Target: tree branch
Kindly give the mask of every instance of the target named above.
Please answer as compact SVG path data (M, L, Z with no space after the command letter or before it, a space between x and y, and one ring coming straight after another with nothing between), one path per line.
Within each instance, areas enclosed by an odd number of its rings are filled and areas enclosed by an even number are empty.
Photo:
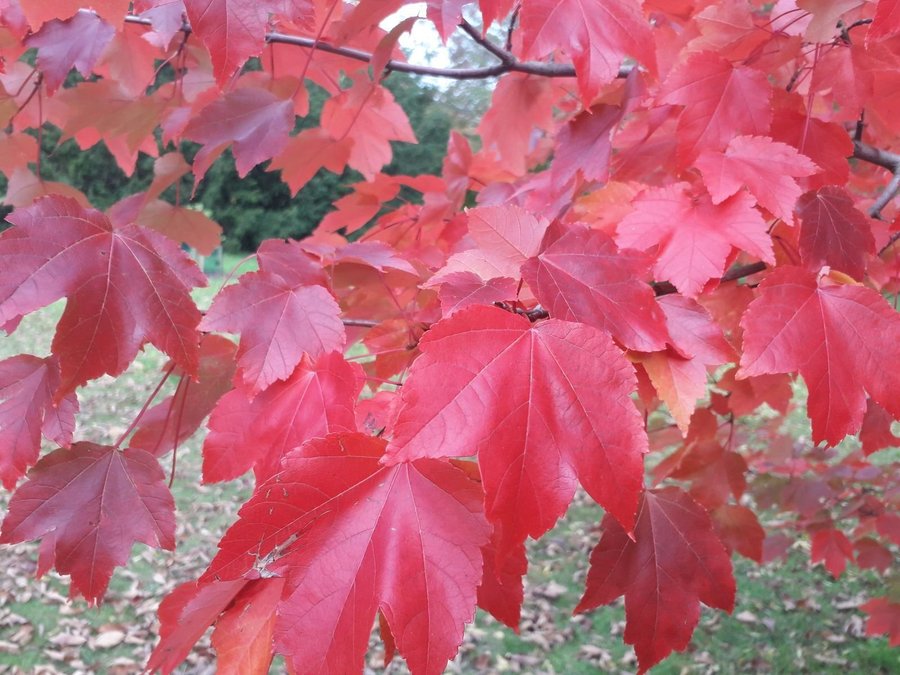
M854 150L853 157L876 165L891 171L893 175L891 179L879 195L868 211L870 217L881 219L881 212L900 191L900 154L873 147L858 140L854 140ZM879 253L883 252L897 240L898 235L894 235Z
M506 60L495 66L476 68L443 68L412 64L395 60L388 61L384 69L389 72L400 72L442 78L462 80L494 78L510 72L517 72L555 78L571 78L576 76L574 66L566 64L520 61L501 48L484 40L479 40L479 44L501 59L500 53L508 54L510 60ZM366 63L372 61L372 54L358 49L334 45L321 41L317 42L312 38L289 35L277 32L268 32L265 37L267 43L284 44L323 51ZM129 15L125 18L125 22L149 26L153 25L151 21L139 16ZM623 66L617 76L626 77L633 66ZM182 27L182 31L188 33L192 32L191 26L186 23Z

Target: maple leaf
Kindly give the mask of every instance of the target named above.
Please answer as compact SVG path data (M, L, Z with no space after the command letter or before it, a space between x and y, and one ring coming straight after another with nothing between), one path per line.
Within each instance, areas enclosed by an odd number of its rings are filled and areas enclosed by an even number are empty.
M485 492L486 512L490 520L501 525L503 541L497 544L501 559L528 536L536 538L545 533L566 510L578 483L630 531L641 487L642 457L648 446L640 415L629 397L636 385L633 370L607 334L589 326L553 320L532 326L525 318L494 308L472 306L432 326L419 343L422 355L415 361L402 390L402 405L388 452L390 462L426 457L478 456Z
M310 285L307 278L285 278L268 270L264 258L259 266L261 271L242 275L238 284L227 287L217 295L201 324L203 330L241 332L238 350L238 363L241 380L251 395L279 380L285 379L292 373L305 353L313 358L342 348L345 340L344 328L340 318L340 309L330 293L322 286Z
M759 563L763 563L763 545L766 535L756 515L748 508L744 506L731 504L724 504L711 512L714 526L720 539L729 550L734 550L749 559Z
M385 467L380 461L386 442L359 433L335 434L309 442L286 457L281 473L259 486L219 545L221 550L202 579L276 574L285 578L285 592L277 611L274 634L276 650L286 656L295 668L311 671L348 672L360 669L376 610L382 610L398 648L413 672L441 673L463 638L463 624L473 618L477 588L482 576L481 546L488 542L489 530L481 512L481 489L461 471L445 461L425 459Z
M53 395L60 383L59 366L56 357L40 358L26 354L22 354L0 361L0 478L7 489L12 489L18 480L37 459L42 435L57 444L65 446L71 442L75 426L75 415L78 409L77 398L71 393L54 405Z
M859 608L869 615L866 627L866 634L871 636L888 635L890 647L900 646L900 602L894 602L888 597L871 599Z
M90 76L94 65L115 34L115 29L95 14L88 12L79 12L65 21L53 20L45 23L41 29L26 40L26 45L38 48L36 63L46 82L48 95L52 95L64 81L73 67L86 78Z
M174 394L145 412L129 443L129 447L143 449L158 458L185 441L194 434L222 396L232 388L232 380L235 370L234 360L236 348L233 342L221 336L210 334L201 339L197 382L182 374Z
M620 247L646 250L658 245L657 259L654 268L657 278L671 281L682 294L690 298L696 298L709 280L721 276L732 248L739 248L771 264L775 262L771 241L766 223L754 206L753 198L744 193L739 193L718 204L713 204L708 195L690 196L687 184L680 183L660 188L648 188L634 200L634 210L619 223L616 240Z
M365 377L360 365L346 362L340 353L322 355L313 363L306 357L287 380L274 383L249 402L244 391L235 390L225 395L216 407L209 421L209 432L203 444L203 477L205 482L232 480L253 467L259 481L277 473L283 456L307 440L333 432L356 430L354 405L364 385Z
M763 207L773 214L789 223L793 223L793 208L803 191L793 178L813 175L818 169L814 163L791 146L760 136L739 136L732 139L724 152L703 151L694 164L701 172L714 204L718 204L736 193L745 185Z
M122 199L107 210L106 214L114 226L120 227L133 223L161 233L174 241L187 244L205 256L211 255L221 244L222 228L201 211L193 208L179 206L154 198L168 186L161 188L152 184L148 191L131 195Z
M158 612L160 623L160 640L149 658L146 669L150 672L160 671L167 674L172 672L188 655L192 647L245 587L259 582L237 579L228 581L220 581L201 584L195 581L187 582L180 585L167 595L160 604Z
M576 225L554 241L536 257L529 259L522 269L522 275L543 307L554 317L588 324L607 331L628 349L648 352L664 349L669 338L666 328L666 317L657 302L651 286L643 280L648 278L651 258L635 250L619 250L609 235Z
M517 545L511 553L502 558L501 566L497 566L497 553L496 542L501 539L495 530L490 543L483 548L484 569L482 582L478 589L478 606L488 612L497 619L517 632L520 621L521 609L524 595L523 578L527 570L526 550L524 544Z
M863 287L834 285L818 280L815 274L795 267L784 267L774 271L760 286L760 296L752 303L742 319L744 346L738 377L775 373L800 372L809 388L808 413L812 423L813 442L825 441L834 446L847 435L859 432L866 407L866 392L896 418L900 418L900 402L895 393L900 390L900 374L882 366L900 357L900 315L876 292Z
M574 63L582 99L588 106L602 86L614 80L618 75L620 66L626 57L632 57L653 73L656 69L656 61L650 24L643 14L640 3L630 0L528 0L522 4L520 15L525 53L532 58L539 58L558 50L565 52Z
M58 449L44 457L29 471L28 479L13 495L0 534L0 543L15 543L43 538L42 555L47 554L59 572L72 576L71 595L82 594L90 603L99 601L107 589L114 567L127 561L134 541L158 548L174 550L174 501L164 481L164 474L155 457L140 450L131 449L121 452L115 448L80 441L68 449Z
M826 569L836 580L846 568L847 562L854 559L852 544L842 532L833 528L817 529L812 535L810 559L812 563L823 562Z
M248 86L228 92L222 97L212 102L191 119L184 131L184 138L204 144L194 159L193 170L199 183L211 164L229 144L233 144L232 149L239 177L244 177L254 166L279 154L288 143L288 136L294 125L295 116L292 101L280 98L269 90L257 87Z
M439 293L443 315L446 317L459 310L474 304L491 305L495 302L509 300L517 296L517 283L513 278L501 277L485 280L471 272L453 272L442 277L439 289Z
M772 88L763 72L744 66L736 66L720 55L704 50L693 55L673 69L661 87L659 102L685 106L678 120L678 154L684 165L690 165L703 150L723 150L736 135L766 136L772 119L771 99Z
M19 0L20 5L32 29L36 32L45 23L55 19L62 20L68 19L78 13L85 13L78 10L89 4L97 13L109 22L117 25L121 25L128 10L130 0L91 0L90 4L82 0Z
M889 37L900 33L900 3L896 0L879 0L877 6L872 24L866 37L867 41L872 40Z
M245 0L184 0L184 5L191 28L210 53L217 83L221 86L252 57L257 55L263 50L269 2L249 2Z
M726 340L720 328L697 302L673 293L659 298L658 303L665 316L671 343L676 347L646 355L641 362L660 397L667 405L682 432L686 434L697 401L705 395L709 367L724 364L732 359L734 351Z
M449 275L460 272L469 272L485 280L503 277L519 279L521 266L529 258L537 254L548 223L545 219L536 217L520 207L512 205L474 208L468 211L468 231L478 247L453 254L446 263L429 281L429 285L438 285Z
M856 208L852 196L843 188L836 186L825 186L814 192L808 192L801 197L797 205L801 223L799 247L802 260L809 269L817 272L824 264L841 271L856 279L864 277L869 256L876 252L868 217Z
M891 447L900 447L900 437L894 435L891 428L893 420L890 414L879 405L870 399L867 404L866 411L859 434L863 451L867 456L884 448Z
M216 672L225 675L267 675L272 658L272 641L275 622L275 611L284 587L284 579L273 578L253 581L244 588L224 614L219 618L212 636L211 643L217 654Z
M552 126L554 97L551 86L545 79L520 73L509 73L500 79L492 94L491 106L482 118L477 130L483 142L484 149L496 156L507 170L518 177L527 171L527 156L532 148L533 128L548 129Z
M624 107L602 104L585 111L574 117L558 134L552 167L554 180L564 184L577 174L581 174L585 180L609 181L609 165L612 152L612 134L624 115Z
M715 533L707 513L687 495L675 487L645 492L632 541L614 518L605 515L602 525L603 536L592 554L585 592L575 611L580 612L610 603L621 596L625 596L626 626L624 637L626 643L634 645L640 666L639 673L644 673L674 650L681 651L687 647L700 615L700 603L731 612L734 605L735 585L730 558Z
M283 179L288 185L294 195L315 176L318 171L323 168L335 174L340 174L348 163L353 142L349 139L335 140L328 132L321 128L312 128L303 130L288 141L282 152L274 157L268 168L271 171L280 170Z
M124 371L147 340L164 352L190 375L196 375L199 355L197 326L201 317L189 294L189 286L205 286L205 279L194 263L167 238L138 226L113 227L105 215L95 210L83 208L74 199L52 196L9 214L8 220L16 226L0 234L0 254L6 263L0 282L0 325L66 296L68 300L51 347L60 360L61 383L54 397L58 400L82 384L103 374L117 375Z
M389 90L371 82L366 75L358 78L350 89L328 99L323 106L320 119L322 129L338 142L348 139L352 141L347 162L368 180L372 180L382 167L391 161L392 153L390 141L413 143L418 142L403 109L398 105Z

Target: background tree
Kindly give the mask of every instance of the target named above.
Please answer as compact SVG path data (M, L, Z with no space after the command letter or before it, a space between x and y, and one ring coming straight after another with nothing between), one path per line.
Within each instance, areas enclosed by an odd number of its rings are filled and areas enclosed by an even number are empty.
M403 0L252 2L245 0L42 1L6 0L0 5L4 134L0 149L11 226L0 237L0 326L11 334L25 315L66 298L49 354L20 354L0 362L0 479L13 493L0 535L3 544L41 539L39 573L52 567L71 577L71 593L97 603L136 542L167 549L176 546L172 480L228 481L252 471L257 485L199 578L174 590L160 606L160 639L147 668L170 672L211 625L223 670L264 672L278 653L298 672L359 671L376 617L389 660L397 650L414 672L440 672L455 654L477 605L512 627L519 623L527 540L541 538L566 511L579 485L605 511L578 612L625 598L625 642L634 645L641 672L689 644L702 604L731 612L735 594L732 553L762 562L801 536L836 579L850 563L885 573L884 594L867 601L868 631L899 641L900 587L892 570L898 535L896 462L869 459L897 441L890 428L900 409L900 316L896 313L899 156L900 12L896 1L778 4L583 0L429 1L425 13L445 41L457 30L492 56L492 64L445 67L405 63L395 45L417 20L394 18ZM148 344L170 357L158 384L115 443L101 444L76 432L79 389L103 375L120 376ZM208 253L220 244L222 227L187 203L193 198L222 219L236 243L252 245L262 230L283 237L316 222L308 239L266 239L256 251L257 267L198 308L190 293L209 281L177 244ZM474 140L448 130L453 116L431 102L447 95L415 87L406 75L497 81ZM107 170L90 165L89 196L48 174L50 158L73 145L85 150L102 143L130 182L101 182ZM175 475L178 447L207 420L201 477ZM793 438L780 422L793 405L792 381L805 384L812 442ZM759 508L781 512L781 530L769 537L756 516ZM742 420L764 403L781 415ZM155 400L169 378L178 379L173 395ZM279 195L262 189L279 177L287 187ZM477 11L480 27L462 17L463 5ZM439 166L430 148L447 146ZM152 157L152 177L137 172ZM41 455L42 436L56 448Z

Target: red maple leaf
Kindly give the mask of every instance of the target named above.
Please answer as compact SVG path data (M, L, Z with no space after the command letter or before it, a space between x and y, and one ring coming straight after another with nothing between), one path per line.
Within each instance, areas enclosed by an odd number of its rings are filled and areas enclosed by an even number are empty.
M760 286L760 296L750 306L743 318L744 345L739 376L799 372L809 387L808 413L812 423L813 442L825 441L834 446L846 436L859 431L866 408L866 392L896 418L900 418L900 399L895 395L900 389L900 372L883 366L900 360L900 315L876 292L863 287L830 284L824 279L820 282L813 273L794 267L776 269Z
M175 545L174 501L164 481L164 474L156 459L144 451L132 449L121 452L115 448L81 441L68 449L59 449L42 458L29 472L28 479L13 495L0 534L0 543L15 543L42 538L42 565L54 563L59 573L71 575L71 595L80 594L93 603L104 595L115 566L126 563L134 542L142 542L150 546L172 550Z
M356 430L354 406L364 384L364 373L359 365L349 363L337 352L320 356L314 363L305 357L287 380L276 382L249 401L243 390L234 390L225 395L211 415L208 425L210 430L203 444L203 479L207 482L232 480L253 467L259 481L276 473L284 456L307 440L333 432Z
M567 509L578 482L630 531L642 482L642 456L648 446L642 422L630 398L636 384L632 368L606 333L588 326L553 320L532 326L526 319L492 307L471 307L431 327L419 344L423 354L415 361L402 390L402 405L389 450L391 462L416 458L478 455L489 519L502 526L503 541L497 544L501 559L528 536L536 538L544 534Z
M718 204L713 204L708 195L691 196L688 184L680 183L664 187L647 189L634 200L634 211L625 217L618 225L617 243L622 247L646 250L657 245L657 259L654 268L657 278L671 281L682 294L691 298L697 297L709 280L721 276L733 248L739 248L771 264L775 261L767 224L754 206L754 200L747 194L739 193Z
M209 167L231 143L238 175L243 178L254 166L279 154L288 143L288 136L294 126L295 118L292 101L278 97L275 93L260 87L247 86L229 92L202 109L189 123L184 131L184 138L203 144L194 160L193 169L198 182L202 179Z
M12 489L18 480L38 458L42 435L59 445L67 446L72 440L78 403L74 394L69 394L54 405L53 396L60 383L59 366L55 357L40 358L23 353L0 362L0 478L7 489Z
M644 280L649 277L652 260L646 255L634 250L619 250L609 235L576 225L554 241L536 257L528 260L521 273L541 304L553 317L592 325L607 331L627 348L647 352L664 349L669 338L666 328L666 317L657 302L652 288Z
M340 318L340 309L331 294L317 283L322 279L321 273L295 244L284 243L291 251L282 251L295 262L286 264L280 257L262 252L260 258L260 271L243 275L238 284L227 287L218 294L202 322L202 330L236 331L242 333L238 350L238 365L242 382L250 394L255 394L274 382L289 377L305 353L313 358L343 348L346 334ZM273 248L280 245L272 242Z
M673 69L661 87L659 102L685 106L677 121L678 155L685 165L692 163L703 150L722 151L736 135L767 136L772 118L771 98L773 89L764 72L732 63L724 57L709 51L703 51L692 55Z
M477 484L448 462L426 459L386 467L380 463L385 441L356 433L336 434L309 442L286 458L281 473L261 485L240 511L238 522L227 532L204 579L280 575L286 579L284 596L278 607L274 633L275 647L298 669L309 671L350 672L361 668L376 610L382 610L399 649L413 672L441 672L462 641L464 624L473 618L477 587L482 577L482 546L488 542L489 530L481 512L481 492Z
M468 211L468 231L477 246L454 254L449 258L446 265L429 280L430 285L441 283L447 275L462 272L471 272L485 281L502 277L518 279L522 265L529 258L537 254L549 223L545 219L536 217L517 205L481 207Z
M802 260L809 269L817 272L824 264L845 273L856 279L864 278L869 257L875 253L875 245L868 217L856 208L852 196L843 188L836 186L826 186L802 196L796 206L801 222L799 247Z
M245 0L184 0L184 5L192 30L210 53L217 82L222 86L250 58L260 53L265 43L265 31L269 10L270 0L259 2L249 2Z
M115 29L95 14L87 12L78 12L65 21L53 20L45 23L41 29L26 40L27 46L37 48L36 64L42 73L47 86L48 94L52 95L64 81L74 66L84 78L90 77L94 65L115 34Z
M650 24L644 15L640 4L632 0L532 0L522 5L520 16L525 51L530 57L539 58L558 50L565 52L574 62L582 99L588 106L601 87L615 79L625 58L631 56L652 72L656 71L656 61Z
M632 541L614 518L606 516L602 523L603 537L592 553L585 593L575 611L582 612L609 603L624 594L626 617L625 642L634 645L640 665L639 673L644 673L674 650L680 651L687 647L700 615L700 603L730 612L734 606L735 585L730 558L715 533L708 514L687 495L676 488L645 492Z
M69 298L51 347L60 360L61 382L55 396L57 401L83 383L104 374L118 375L126 369L142 346L148 341L164 352L190 375L196 375L199 355L197 326L201 317L189 294L189 287L205 285L206 280L195 264L166 237L134 225L115 228L101 212L84 208L71 198L51 196L13 212L7 219L15 225L0 236L0 253L6 263L0 281L0 325L64 297Z
M744 186L756 197L758 203L776 216L792 224L794 206L802 191L794 177L808 176L817 172L817 166L793 147L764 136L738 136L731 140L724 152L705 150L696 160L695 165L702 173L713 202L717 204L735 194Z
M866 634L871 636L882 635L888 636L891 647L900 646L900 602L894 602L890 597L881 597L869 601L859 608L870 616L866 626Z
M659 305L665 315L671 344L675 347L647 355L641 361L660 398L665 402L682 432L686 434L696 403L706 392L709 367L727 363L734 357L734 351L726 340L720 327L697 302L675 294L659 297Z

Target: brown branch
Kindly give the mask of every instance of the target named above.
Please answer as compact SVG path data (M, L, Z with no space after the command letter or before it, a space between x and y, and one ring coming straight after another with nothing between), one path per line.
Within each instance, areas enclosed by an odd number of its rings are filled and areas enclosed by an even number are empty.
M513 54L509 51L497 45L482 35L480 31L463 18L458 26L470 36L475 43L482 47L500 60L503 64L514 64L516 60Z
M736 266L728 270L719 280L723 283L738 280L763 271L767 268L767 264L763 262L750 263L752 264ZM678 292L674 285L669 282L656 282L651 284L657 297Z
M369 328L377 326L380 322L372 320L362 319L343 319L342 322L345 326L352 327L358 327Z
M881 192L869 209L868 213L870 217L881 219L881 212L900 191L900 154L873 147L858 140L854 140L854 148L853 157L879 166L892 172L892 178ZM891 246L900 235L895 234L881 250L879 254Z
M395 60L388 61L384 69L389 72L400 72L435 77L461 80L494 78L510 72L517 72L555 78L571 78L576 76L574 66L568 64L548 63L529 61L519 61L510 54L511 60L502 62L494 66L477 68L443 68L411 64ZM322 41L317 42L312 38L289 35L277 32L270 32L265 35L266 42L270 43L291 45L303 48L319 50L362 62L369 63L372 59L372 53L353 48L333 45ZM153 25L151 21L139 16L129 15L125 17L125 22L149 26ZM623 66L619 72L619 77L626 77L633 66ZM491 43L492 47L498 51L489 50L500 59L499 52L509 53ZM191 26L186 23L182 27L182 31L188 33L192 32ZM483 47L487 48L485 44L479 42Z

